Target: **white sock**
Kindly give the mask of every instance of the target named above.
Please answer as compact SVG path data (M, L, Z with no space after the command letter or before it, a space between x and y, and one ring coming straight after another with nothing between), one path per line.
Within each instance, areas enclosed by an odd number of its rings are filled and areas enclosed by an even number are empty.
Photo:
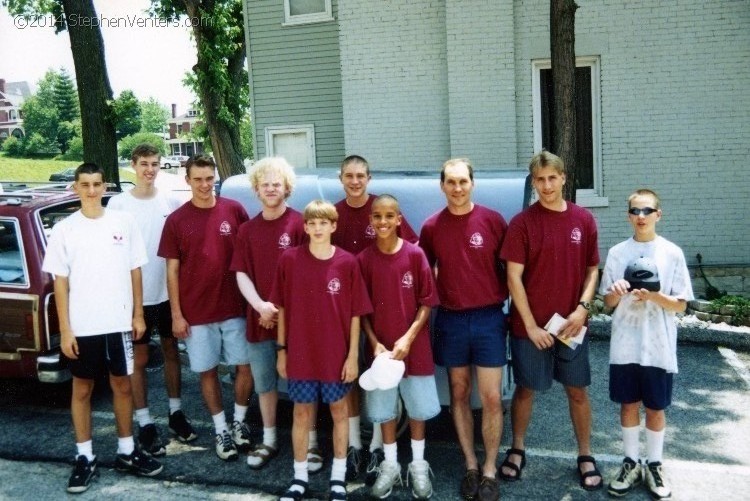
M171 398L170 396L169 401L169 405L170 415L180 410L181 410L181 398Z
M135 415L139 425L142 428L150 424L153 424L153 421L149 411L148 407L143 408L135 410Z
M318 446L317 430L310 430L308 436L308 449L318 448L319 444Z
M625 456L636 462L639 460L639 442L640 426L628 427L623 426L622 429L623 444Z
M338 458L334 457L332 463L331 475L330 480L345 481L346 469L346 457L342 458Z
M235 403L234 406L234 421L242 423L245 419L248 408L248 406L243 406Z
M224 411L220 411L220 412L212 416L213 422L214 422L215 430L216 434L222 434L228 430Z
M374 423L373 426L372 438L369 447L369 451L372 452L379 448L383 448L383 442L382 429L380 423Z
M411 439L412 459L414 461L420 461L424 460L424 453L426 441L425 439L417 440Z
M92 439L82 443L76 443L77 455L81 455L86 457L90 462L94 459Z
M132 435L128 437L118 437L118 449L117 453L120 454L129 455L133 453L134 449L134 440Z
M349 446L353 447L358 450L362 450L362 444L360 432L360 416L348 417L349 429Z
M665 433L665 429L658 431L653 431L646 428L646 435L647 457L649 463L662 462L663 449Z
M297 479L306 482L309 480L307 459L303 461L294 461L293 470L294 468L294 479Z
M277 440L276 427L263 427L263 444L272 447L276 448Z
M390 444L383 444L384 456L385 461L397 462L397 442Z

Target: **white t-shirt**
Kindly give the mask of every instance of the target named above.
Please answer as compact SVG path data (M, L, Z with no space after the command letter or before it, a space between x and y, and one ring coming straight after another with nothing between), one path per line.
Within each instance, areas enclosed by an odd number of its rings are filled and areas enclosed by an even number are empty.
M146 250L140 233L132 216L120 211L105 209L104 216L94 219L86 218L79 210L53 227L43 264L43 271L56 275L69 277L69 312L71 327L76 337L99 335L108 333L130 331L132 327L133 303L131 271L144 265L147 261Z
M162 232L167 216L182 204L177 200L168 198L159 192L153 197L149 199L141 199L134 197L129 191L114 196L108 203L108 208L124 211L133 215L139 228L146 247L148 262L142 269L144 306L153 305L162 303L168 300L168 296L166 276L166 259L156 256Z
M612 316L612 323L610 353L610 364L637 364L665 369L668 373L677 373L677 329L675 321L675 313L664 309L651 301L634 301L634 295L628 294L622 297ZM660 281L660 292L687 301L694 299L689 273L682 250L676 245L658 235L652 242L638 242L631 238L611 248L608 254L600 286L600 293L604 295L615 281L623 278L627 265L639 257L648 257L656 263Z

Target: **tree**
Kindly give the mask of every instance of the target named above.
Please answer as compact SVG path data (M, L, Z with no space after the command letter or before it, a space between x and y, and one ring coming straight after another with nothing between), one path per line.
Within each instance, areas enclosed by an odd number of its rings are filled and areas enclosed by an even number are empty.
M37 134L47 142L52 144L57 141L58 128L60 123L58 111L54 106L53 102L45 100L38 94L26 99L22 105L21 109L24 119L24 128L28 139L32 135Z
M247 74L245 67L245 42L242 9L242 0L152 0L151 14L163 18L172 19L186 15L192 20L192 32L197 48L197 63L185 81L192 86L199 98L201 115L209 134L212 152L216 160L220 176L224 179L232 175L244 172L240 124L249 107L249 92Z
M566 168L566 183L564 189L565 198L574 202L577 188L576 163L575 66L575 12L578 7L574 0L550 0L550 33L551 61L554 99L554 136L552 142L554 146L554 152L564 161Z
M80 113L76 89L70 76L64 68L61 68L59 72L56 74L57 78L53 89L55 104L61 121L71 123L80 117Z
M111 103L112 113L114 118L116 130L116 136L118 140L136 133L141 130L141 110L139 102L131 90L125 90Z
M159 134L163 133L166 126L169 115L168 109L152 97L147 100L140 102L141 114L141 132L150 132Z
M166 151L166 144L164 138L157 134L145 132L139 132L124 138L120 141L119 154L121 158L130 159L133 149L140 144L150 144L159 150L162 155L164 155Z
M75 68L82 125L82 136L84 147L84 161L98 164L105 170L107 178L119 186L119 171L117 161L117 150L114 123L109 103L113 96L107 73L103 41L98 23L85 23L79 21L97 19L97 14L92 0L0 0L8 7L11 14L31 17L52 14L57 21L56 32L68 31ZM78 21L68 23L66 19Z

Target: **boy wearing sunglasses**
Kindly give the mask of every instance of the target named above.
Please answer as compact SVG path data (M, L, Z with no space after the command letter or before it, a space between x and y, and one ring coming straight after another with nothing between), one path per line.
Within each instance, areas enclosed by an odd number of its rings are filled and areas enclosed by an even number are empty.
M677 330L674 317L675 313L684 311L688 301L693 299L690 277L682 250L677 245L656 234L656 225L662 215L659 197L653 190L639 189L628 197L628 218L634 230L632 237L610 249L599 289L607 306L613 308L610 356L610 399L621 404L620 414L625 457L619 472L607 489L613 496L623 496L645 480L652 499L665 499L671 497L671 490L662 473L662 456L666 423L664 410L671 402L673 374L677 373ZM646 423L646 465L642 466L639 456L640 406L645 407Z

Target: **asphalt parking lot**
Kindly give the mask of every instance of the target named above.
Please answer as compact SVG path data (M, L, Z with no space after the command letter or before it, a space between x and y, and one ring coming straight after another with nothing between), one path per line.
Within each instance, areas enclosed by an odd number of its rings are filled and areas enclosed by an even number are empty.
M750 483L750 353L690 343L679 347L680 373L675 381L674 403L667 413L668 425L665 449L665 470L673 485L674 499L745 499ZM195 376L185 369L183 405L201 435L193 445L169 444L164 471L157 479L139 479L110 471L116 445L108 391L97 391L94 406L94 445L103 465L101 478L79 499L146 500L199 499L273 499L284 490L292 475L289 441L291 407L287 401L280 406L280 454L263 472L252 472L243 462L223 463L214 456L211 421L202 405ZM60 499L64 494L74 447L65 390L45 388L37 384L3 382L0 392L0 416L3 432L0 436L0 499ZM554 387L550 392L538 395L527 441L528 465L520 482L501 484L502 499L607 499L606 491L587 493L577 486L574 441L562 388ZM607 398L607 341L594 341L590 347L594 381L590 391L594 413L593 449L606 480L614 476L621 460L618 409ZM457 500L457 486L464 469L447 408L429 424L426 457L434 471L435 500ZM158 370L150 379L153 413L158 416L157 423L166 433L166 401ZM311 479L310 499L325 499L328 471ZM361 482L349 484L350 499L367 499L367 490ZM330 458L328 420L320 420L320 439ZM408 463L408 443L403 436L400 443L400 463ZM411 498L408 488L396 489L390 499L406 500ZM249 420L258 434L260 420L256 406L252 407ZM648 499L645 489L630 494L627 499ZM506 418L503 449L509 444L509 424ZM225 391L226 407L232 402Z

